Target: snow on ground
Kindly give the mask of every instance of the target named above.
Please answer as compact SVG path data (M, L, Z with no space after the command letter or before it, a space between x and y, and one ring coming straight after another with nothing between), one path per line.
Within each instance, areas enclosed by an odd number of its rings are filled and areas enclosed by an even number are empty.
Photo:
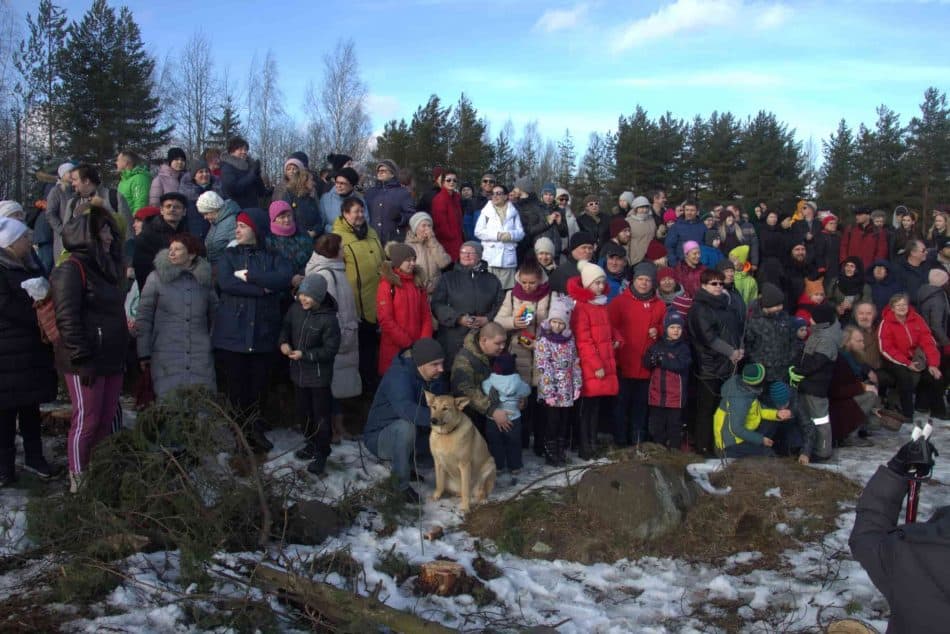
M357 590L364 595L380 583L379 597L388 605L465 631L503 623L559 625L558 632L710 632L710 626L696 615L712 616L738 610L747 631L812 631L836 617L852 616L863 619L884 631L888 606L859 565L851 558L847 542L854 519L854 504L842 509L837 529L820 542L785 552L787 571L755 570L756 552L737 553L722 567L651 557L585 566L574 562L525 559L494 551L482 543L482 554L503 571L503 576L485 583L498 597L500 602L480 609L470 596L450 598L413 596L410 581L401 585L374 568L380 553L394 549L419 564L443 555L459 561L470 574L476 554L474 539L459 529L461 519L455 498L423 505L415 522L381 538L376 532L382 521L371 512L364 512L346 532L318 547L288 546L283 553L284 560L305 559L325 551L347 547L366 570ZM136 554L125 561L126 572L138 583L124 583L107 598L108 612L124 613L73 623L71 629L95 631L108 626L124 631L187 632L179 606L167 605L170 595L188 591L176 585L176 553ZM292 458L301 441L299 433L279 429L270 434L276 444L264 468L273 474L291 473L312 486L301 496L329 501L388 477L388 470L353 440L334 447L324 479L302 474L305 464ZM909 438L909 425L902 434L882 430L874 434L875 448L839 448L831 461L817 468L836 471L862 484ZM939 457L932 484L922 487L919 516L924 521L937 506L950 504L950 463ZM501 478L491 500L505 499L533 480L553 471L527 451L525 468L514 487ZM942 456L950 456L950 422L936 422L933 440ZM222 554L215 561L226 567L262 560L260 553ZM424 540L421 533L435 526L445 527L445 537L433 542ZM781 490L770 490L763 503L782 504ZM429 496L434 485L431 475L416 489ZM343 588L345 580L331 572L326 581ZM542 482L546 485L566 485L564 475ZM708 474L718 463L710 460L697 471ZM240 595L245 589L223 585L218 589ZM4 490L0 502L6 507L9 493ZM9 580L0 576L0 593ZM582 472L570 474L573 483ZM285 609L272 601L275 610Z

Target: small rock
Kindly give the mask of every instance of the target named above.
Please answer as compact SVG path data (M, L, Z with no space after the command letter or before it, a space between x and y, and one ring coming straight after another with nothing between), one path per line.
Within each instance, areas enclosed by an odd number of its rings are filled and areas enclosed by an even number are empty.
M443 527L439 526L435 526L425 533L425 539L431 541L441 539L444 535L444 531Z
M539 554L547 554L552 552L552 547L538 540L531 549L532 552Z

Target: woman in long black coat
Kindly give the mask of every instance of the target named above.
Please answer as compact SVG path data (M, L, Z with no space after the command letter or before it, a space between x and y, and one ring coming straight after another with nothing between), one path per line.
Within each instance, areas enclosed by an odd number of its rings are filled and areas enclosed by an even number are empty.
M51 477L54 473L44 457L40 431L40 404L54 399L56 395L56 377L51 346L42 342L32 299L20 285L26 280L45 276L41 265L34 254L26 225L14 219L2 218L0 222L0 487L15 482L15 437L18 420L25 454L25 468L43 477Z

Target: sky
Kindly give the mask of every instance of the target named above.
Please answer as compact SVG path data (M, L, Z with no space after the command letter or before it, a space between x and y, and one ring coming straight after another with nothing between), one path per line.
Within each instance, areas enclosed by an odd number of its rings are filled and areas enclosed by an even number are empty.
M198 29L213 42L216 71L227 67L231 81L245 83L252 56L262 57L269 48L276 58L287 111L301 120L306 84L322 77L322 58L342 38L352 38L369 93L368 109L376 132L391 118L407 118L434 93L453 104L463 91L489 123L493 138L510 117L517 131L535 119L543 136L558 139L568 128L582 150L590 133L616 130L618 116L631 114L639 103L655 119L668 110L681 119L727 110L743 118L768 109L797 131L797 139L821 144L844 117L854 129L861 121L872 127L877 106L884 103L899 113L903 124L917 113L926 87L950 90L950 60L944 43L950 20L950 2L872 0L831 2L807 1L675 0L551 2L538 0L465 2L436 0L265 3L251 0L214 1L134 0L126 3L139 23L147 50L159 60L182 47ZM71 18L78 19L92 2L59 0ZM11 0L21 15L35 11L35 1Z

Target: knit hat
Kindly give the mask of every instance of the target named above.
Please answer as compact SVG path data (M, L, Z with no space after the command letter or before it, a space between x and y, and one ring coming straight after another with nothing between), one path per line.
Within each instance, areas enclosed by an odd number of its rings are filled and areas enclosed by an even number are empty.
M289 158L285 161L284 166L285 171L288 165L293 165L297 167L299 171L304 172L307 170L307 166L300 160L296 158Z
M761 296L760 305L764 308L770 308L784 304L784 295L780 289L775 285L769 282L765 282L761 288Z
M542 236L537 239L534 244L534 250L535 254L542 253L546 253L556 256L554 242L549 237Z
M246 211L242 211L237 215L236 222L244 224L251 228L259 242L261 238L260 227L253 217Z
M584 288L588 287L598 279L606 279L606 274L601 267L591 262L582 261L578 266L580 273L581 281Z
M153 206L145 206L140 208L136 211L134 215L134 219L144 221L150 218L155 216L160 215L160 208Z
M57 174L60 179L63 179L70 172L75 168L75 164L71 162L64 162L58 166L57 170Z
M662 217L664 223L673 222L677 221L677 216L675 210L669 209L665 212L664 212Z
M289 203L283 200L276 200L271 203L268 210L270 221L270 229L273 234L277 236L286 237L293 236L296 232L296 227L292 212L292 208ZM290 213L291 222L286 226L275 222L277 217L285 213Z
M634 266L632 278L635 279L638 277L644 276L649 277L653 282L656 278L657 268L651 261L642 261Z
M871 213L869 207L865 206L859 206L854 209L854 216L863 215L867 215Z
M437 360L445 360L445 353L441 343L430 337L424 337L414 342L411 347L411 355L414 363L418 367Z
M727 258L723 258L716 264L715 268L717 271L724 272L728 270L736 271L736 266L731 260Z
M518 189L527 194L535 193L535 187L533 181L530 176L522 176L515 181L514 187Z
M826 229L829 223L838 221L838 217L833 214L827 214L821 221L823 229Z
M463 242L462 247L470 247L474 249L478 258L481 259L483 254L483 247L481 243L474 240Z
M398 242L391 242L386 245L385 251L391 262L393 269L397 269L406 261L417 257L415 250L410 246L406 244Z
M377 172L380 167L385 167L391 171L394 178L398 176L398 167L394 161L390 159L381 159L377 164ZM330 154L332 155L328 155L328 161L329 159L332 165L333 161L330 157L337 157L343 155L334 155ZM346 161L342 161L340 164L341 168Z
M570 318L573 306L571 301L567 298L563 296L556 296L551 300L547 318L542 325L549 329L551 320L558 320L563 322L566 326L570 326ZM563 334L568 335L570 330L565 330Z
M880 218L885 219L886 219L887 215L885 211L878 209L875 210L870 213L872 219Z
M557 189L554 183L545 183L541 188L540 193L543 194L548 193L555 194Z
M681 314L676 310L674 309L667 312L664 318L664 330L672 325L678 325L685 329L685 320Z
M605 261L610 257L616 257L627 258L627 251L621 246L609 240L601 249L600 254L601 258Z
M433 222L431 215L425 212L417 212L410 217L409 222L410 229L415 233L420 223L424 221L428 221L432 226Z
M196 207L199 212L203 214L211 213L219 211L224 205L224 201L220 195L213 191L208 191L201 194L198 198L196 203Z
M168 150L167 155L167 162L170 164L172 161L177 159L186 160L186 155L183 149L177 147L173 147Z
M714 214L710 211L706 211L701 213L698 217L701 222L705 222L706 219L711 218L715 218Z
M668 267L663 267L658 270L656 278L658 282L664 279L669 278L675 279L674 273L672 268Z
M803 318L799 316L797 316L792 319L794 330L798 331L797 330L803 327L808 327L809 323Z
M631 205L632 208L635 209L642 207L650 207L650 201L644 196L637 196L633 201Z
M768 391L769 399L773 405L780 407L788 404L790 397L790 391L788 386L784 382L775 381L770 384Z
M352 161L352 157L344 154L328 154L326 159L331 165L334 172L339 172L344 166L348 162ZM390 163L389 167L393 168L393 174L397 175L398 171L394 162L389 159L385 159L380 162L383 163Z
M493 373L506 376L515 374L516 370L516 361L515 356L510 353L504 352L493 359L491 368Z
M579 231L570 237L568 251L570 252L579 247L585 245L595 245L595 239L591 234L585 231Z
M564 188L558 187L556 190L556 197L560 197L567 196L568 198L568 202L570 202L570 195L568 191Z
M341 169L336 172L336 176L345 178L349 182L351 186L356 187L360 181L359 175L356 170L351 167L346 167Z
M830 303L825 302L811 306L811 313L813 321L817 324L833 324L836 318L834 310Z
M629 225L624 217L620 216L613 217L609 224L609 230L610 238L614 238L623 231L629 229Z
M303 294L313 299L316 303L321 304L324 300L327 293L327 282L321 275L314 273L305 276L298 289L298 294Z
M309 169L309 157L305 152L301 151L297 151L290 154L289 158L296 159L302 163L306 169Z
M822 278L814 279L806 279L804 281L804 293L809 297L814 294L819 293L824 293L824 286Z
M931 269L928 275L928 283L933 286L942 287L947 283L950 276L943 267L940 267Z
M193 175L202 170L209 170L208 162L200 158L193 161L189 172Z
M23 219L24 217L24 211L20 203L10 200L0 201L0 217L9 217Z
M813 201L804 201L804 206L810 207L812 210L817 212L817 206L815 202Z
M750 363L745 366L742 371L742 379L745 384L752 386L757 386L761 384L765 377L765 369L763 365L758 363Z
M694 249L700 249L700 245L694 240L689 240L682 246L683 255L687 254Z
M585 208L587 204L595 202L599 203L601 199L597 196L592 194L585 197L584 202Z
M738 246L729 251L728 257L742 266L748 261L750 253L750 246L746 244Z
M635 199L634 194L629 191L625 191L620 194L619 199L627 202L629 207L632 209L634 208L633 204Z
M10 246L20 238L24 234L28 231L27 225L16 219L8 217L0 217L0 248L6 248Z

